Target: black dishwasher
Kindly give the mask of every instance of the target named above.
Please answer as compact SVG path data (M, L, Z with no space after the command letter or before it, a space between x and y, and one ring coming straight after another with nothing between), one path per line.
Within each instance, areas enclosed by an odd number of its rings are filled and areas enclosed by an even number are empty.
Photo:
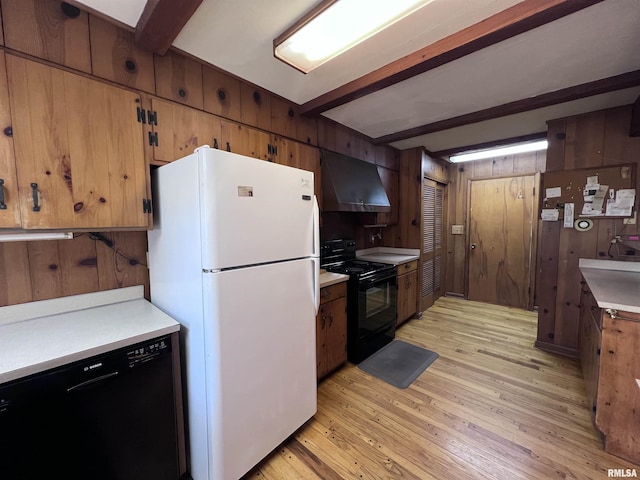
M0 480L40 480L48 478L82 480L175 480L179 478L177 419L175 400L171 336L166 336L117 350L0 385Z

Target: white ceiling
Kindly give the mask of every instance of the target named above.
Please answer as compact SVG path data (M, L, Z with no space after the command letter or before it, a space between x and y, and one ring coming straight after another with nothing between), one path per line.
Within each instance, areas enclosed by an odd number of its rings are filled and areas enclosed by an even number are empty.
M327 111L324 115L364 134L374 138L573 86L640 69L640 4L638 0L606 0L587 8L448 63L409 79ZM434 0L417 12L306 75L273 58L272 40L314 6L318 0L204 0L172 45L213 65L299 104L307 102L344 84L517 4L520 0ZM397 141L391 144L400 149L421 146L437 151L546 131L546 120L631 103L640 95L639 87L592 97ZM147 0L79 0L76 1L134 28Z

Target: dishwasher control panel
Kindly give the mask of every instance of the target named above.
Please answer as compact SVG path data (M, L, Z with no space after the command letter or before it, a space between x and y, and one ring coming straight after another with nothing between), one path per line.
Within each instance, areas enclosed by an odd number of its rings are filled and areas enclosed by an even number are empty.
M132 347L126 354L129 366L131 368L147 362L153 359L162 353L169 352L170 350L170 340L168 336L145 344L138 344Z

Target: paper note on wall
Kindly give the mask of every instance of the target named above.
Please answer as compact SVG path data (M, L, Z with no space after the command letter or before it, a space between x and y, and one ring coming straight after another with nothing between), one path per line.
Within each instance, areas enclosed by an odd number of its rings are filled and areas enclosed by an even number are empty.
M557 221L559 218L559 211L556 209L542 209L541 215L541 219L544 221Z
M633 207L635 200L635 189L621 189L616 192L615 199L611 199L607 202L606 211L606 216L631 216Z
M574 203L566 203L564 209L564 222L563 224L564 228L573 228L574 222L574 207L575 207Z
M553 187L551 188L547 188L546 191L546 198L556 198L561 197L562 193L561 191L561 187Z

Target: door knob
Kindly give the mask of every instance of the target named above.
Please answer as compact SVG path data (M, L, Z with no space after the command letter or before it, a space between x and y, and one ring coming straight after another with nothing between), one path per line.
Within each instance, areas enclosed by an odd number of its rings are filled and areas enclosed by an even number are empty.
M475 249L476 248L476 244L474 243L473 242L470 246L471 249Z

